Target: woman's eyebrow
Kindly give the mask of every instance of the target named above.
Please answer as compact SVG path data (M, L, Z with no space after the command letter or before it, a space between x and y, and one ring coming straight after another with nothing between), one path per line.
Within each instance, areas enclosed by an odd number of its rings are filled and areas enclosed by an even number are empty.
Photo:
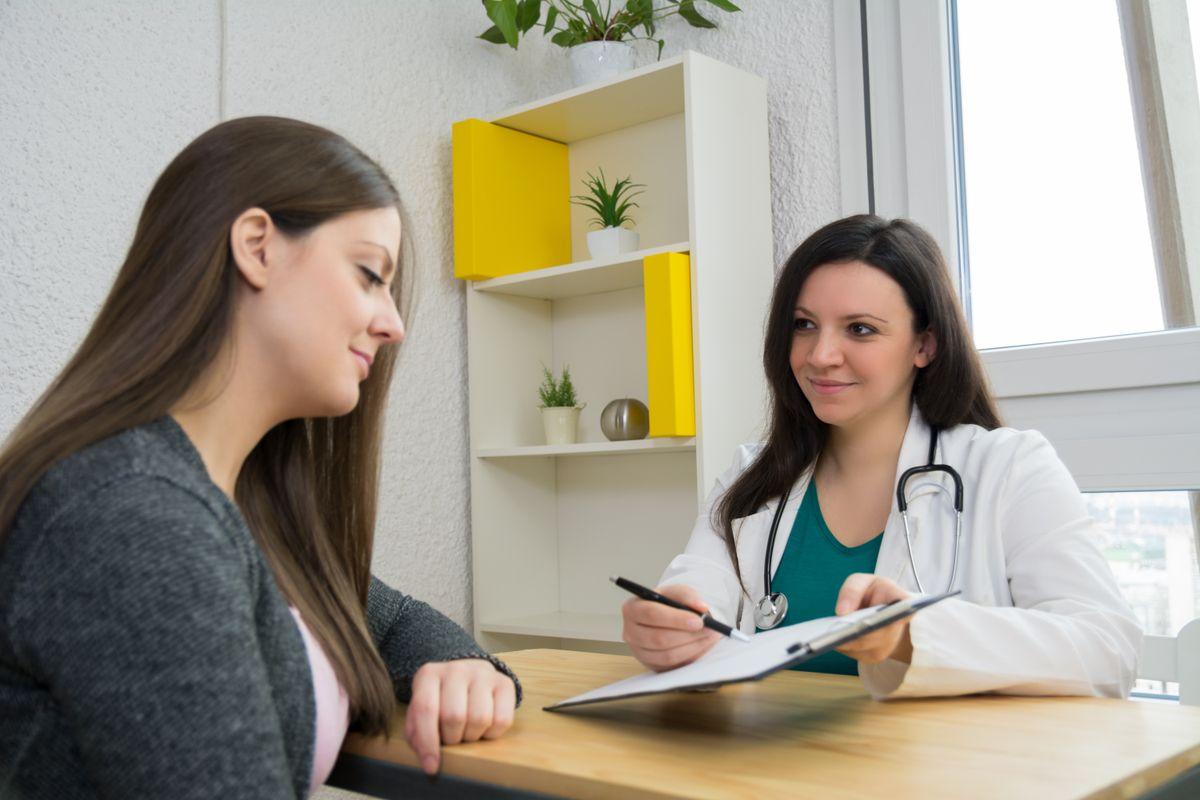
M389 252L386 247L379 243L367 240L359 240L355 243L369 245L380 249L383 253L385 260L384 275L390 275L394 270L394 264Z
M845 321L862 318L867 318L876 320L884 324L889 324L887 320L877 316L864 312L859 312L843 316L842 320ZM817 315L802 306L798 304L794 309L816 319Z

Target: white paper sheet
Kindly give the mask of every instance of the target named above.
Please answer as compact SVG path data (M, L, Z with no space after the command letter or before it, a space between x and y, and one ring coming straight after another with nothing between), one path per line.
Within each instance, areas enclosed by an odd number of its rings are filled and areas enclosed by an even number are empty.
M758 633L747 643L724 638L700 659L687 665L661 673L647 672L581 694L548 707L549 710L580 704L640 695L697 688L754 679L780 668L797 657L798 653L787 651L794 645L803 645L844 627L849 628L878 612L884 606L875 606L840 616L821 618Z

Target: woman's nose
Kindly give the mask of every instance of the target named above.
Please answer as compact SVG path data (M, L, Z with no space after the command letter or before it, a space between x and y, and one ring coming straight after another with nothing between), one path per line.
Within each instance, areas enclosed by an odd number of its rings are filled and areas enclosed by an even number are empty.
M399 343L405 338L405 327L398 310L393 302L387 301L381 313L377 315L373 322L370 332L373 336L380 336L390 343Z
M841 350L835 337L821 332L809 354L809 362L816 366L824 366L841 363L842 357Z

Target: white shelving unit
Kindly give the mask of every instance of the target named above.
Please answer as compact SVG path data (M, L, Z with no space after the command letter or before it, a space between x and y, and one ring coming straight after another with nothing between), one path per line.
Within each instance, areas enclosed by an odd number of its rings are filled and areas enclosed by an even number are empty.
M475 282L466 289L470 404L472 530L475 634L488 647L500 650L533 645L593 648L620 641L620 606L626 597L606 580L611 573L653 584L667 562L683 548L708 489L730 462L736 444L759 437L766 396L761 370L761 338L773 277L765 80L692 52L609 80L522 106L484 121L567 144L571 191L578 194L584 174L601 166L609 177L630 175L647 186L634 217L644 249L609 260L587 259L585 210L571 207L572 263ZM599 413L611 399L631 396L647 401L642 258L661 252L690 253L696 436L609 443L599 429ZM585 408L580 421L580 444L546 447L535 395L543 364L557 371L568 364Z
M475 283L474 290L551 300L643 286L643 258L665 252L690 252L690 245L684 241L676 244L645 249L608 259L585 261L505 276Z
M628 453L647 453L686 452L695 450L695 438L672 437L630 441L604 442L588 442L569 445L537 445L520 447L484 449L475 453L475 458L513 458L518 457L610 455Z

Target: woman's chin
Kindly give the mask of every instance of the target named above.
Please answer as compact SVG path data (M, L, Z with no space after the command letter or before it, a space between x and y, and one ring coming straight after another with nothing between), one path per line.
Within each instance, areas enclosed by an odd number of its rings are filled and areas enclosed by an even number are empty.
M825 424L836 426L841 425L854 416L850 409L819 397L815 403L810 397L810 404L816 417Z
M324 417L339 417L350 413L357 407L360 396L358 383L343 389L335 394L331 393L321 398L319 403L313 405L304 416L309 418Z

